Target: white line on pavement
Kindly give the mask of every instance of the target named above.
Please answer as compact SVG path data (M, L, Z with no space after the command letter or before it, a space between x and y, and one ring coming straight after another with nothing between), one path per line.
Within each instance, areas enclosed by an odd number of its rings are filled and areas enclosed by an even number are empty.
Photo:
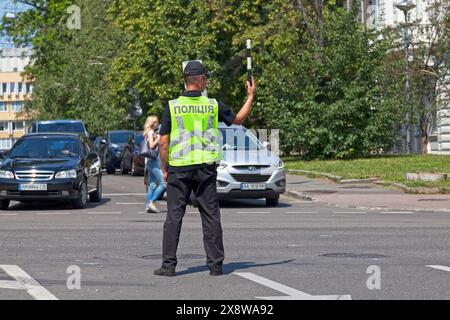
M132 203L116 203L116 205L143 205L146 203L140 202L136 202Z
M239 211L236 213L241 214L267 214L271 212L266 211Z
M415 212L410 211L383 211L380 213L387 214L411 214Z
M426 265L426 267L427 267L439 270L444 271L450 272L450 267L448 267L440 265Z
M281 292L287 295L287 296L258 297L254 297L258 299L269 300L351 300L351 295L328 295L314 296L309 294L292 288L252 273L240 273L236 272L232 274L234 274L265 286L277 291Z
M20 286L24 289L36 300L58 300L58 298L52 294L47 290L43 287L24 271L16 265L0 265L0 269L3 269L7 274L15 279Z
M15 281L4 280L0 280L0 288L5 289L25 289L19 282Z
M297 212L287 211L286 214L318 214L318 212L308 211L299 211Z
M61 212L57 213L59 212L53 213L45 213L37 212L34 214L39 215L69 215L72 213L68 212Z
M88 212L88 214L93 215L104 215L113 214L118 215L123 213L121 212Z
M347 211L343 211L345 212L334 212L334 214L365 214L368 212L358 211L360 212L356 211L357 212L353 211L355 212Z
M0 214L0 216L16 216L19 214Z

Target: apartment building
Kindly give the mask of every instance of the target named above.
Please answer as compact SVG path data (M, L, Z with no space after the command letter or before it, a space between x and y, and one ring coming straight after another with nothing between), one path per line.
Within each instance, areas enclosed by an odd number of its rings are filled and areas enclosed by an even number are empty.
M363 0L361 3L361 19L365 26L369 28L383 29L383 28L397 25L405 22L404 13L395 6L398 0ZM428 147L428 152L438 154L450 154L450 105L441 107L437 112L434 125L434 129L430 137L430 141ZM418 21L423 24L429 24L427 8L434 3L434 0L410 0L416 7L409 12L410 21ZM416 151L420 150L420 143L419 138L417 135L413 142L413 148ZM419 40L425 41L428 39L420 39L419 35L414 34L415 41Z
M22 136L25 132L27 120L22 111L25 101L31 97L33 87L31 83L24 80L22 73L25 67L30 63L31 49L25 48L1 48L0 51L0 149L10 149L16 140Z

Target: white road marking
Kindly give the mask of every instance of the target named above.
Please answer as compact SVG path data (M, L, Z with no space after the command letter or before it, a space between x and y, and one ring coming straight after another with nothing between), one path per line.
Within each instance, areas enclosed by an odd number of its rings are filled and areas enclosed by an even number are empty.
M16 216L19 214L0 214L0 216Z
M439 265L426 265L426 267L427 267L439 270L444 271L450 272L450 267Z
M309 294L292 288L252 273L242 273L236 272L232 274L234 274L252 281L280 292L286 294L286 296L257 297L254 297L258 299L269 300L351 300L351 295L322 295L314 296Z
M68 212L61 212L57 213L59 212L53 213L45 213L37 212L34 214L39 215L69 215L72 213Z
M24 290L25 289L19 282L15 281L4 280L0 280L0 288L5 289L20 289Z
M405 213L406 214L411 214L415 212L409 211L383 211L380 213L387 214L401 214Z
M241 214L268 214L272 212L264 211L239 211L236 213Z
M12 286L16 287L13 289L20 289L22 288L36 300L58 300L58 298L52 294L47 290L43 287L24 271L16 265L0 265L0 269L2 269L10 276L17 280L18 285L12 285L11 282L6 282L6 285L10 287ZM21 288L18 288L19 284ZM2 283L5 284L5 282Z
M145 196L148 194L144 193L113 193L109 194L103 194L103 196Z
M93 215L104 215L113 214L118 215L123 213L121 212L88 212L88 214Z
M136 202L132 203L116 203L116 205L143 205L146 203L140 202Z
M363 211L356 212L358 211L354 212L349 211L345 212L346 211L342 212L334 212L334 214L365 214L368 212L361 212Z
M299 211L297 212L287 211L286 214L318 214L318 212L308 211Z

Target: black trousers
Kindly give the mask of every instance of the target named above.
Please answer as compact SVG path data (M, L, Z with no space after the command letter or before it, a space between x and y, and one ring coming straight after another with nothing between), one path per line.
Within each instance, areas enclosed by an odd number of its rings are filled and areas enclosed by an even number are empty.
M179 172L169 173L167 189L167 201L168 211L163 233L163 267L174 267L178 264L176 254L182 225L182 221L191 192L193 191L197 199L202 222L204 248L207 256L207 264L210 269L216 266L222 266L224 258L223 238L220 217L220 210L216 194L216 184L217 174L216 165L211 165L198 169L192 170L185 172Z

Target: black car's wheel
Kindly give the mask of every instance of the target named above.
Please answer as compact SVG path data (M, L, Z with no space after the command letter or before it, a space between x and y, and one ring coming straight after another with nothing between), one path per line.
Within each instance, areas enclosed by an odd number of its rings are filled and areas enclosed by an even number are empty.
M101 202L102 194L102 179L101 175L99 175L97 181L96 191L92 192L89 196L90 201L93 202Z
M131 160L131 172L132 176L137 176L138 174L137 169L136 171L136 166L133 160Z
M87 185L86 180L84 180L80 186L79 195L77 199L72 200L72 205L74 209L81 209L85 208L87 201L88 196Z
M129 173L129 169L125 168L125 156L121 163L121 173L124 174L124 175Z
M106 160L106 168L107 174L115 174L115 168L113 166L111 161L109 157Z
M274 207L278 206L279 202L279 196L278 196L274 198L266 198L266 206L269 207Z
M9 206L10 202L10 200L1 200L0 203L0 210L7 210Z

